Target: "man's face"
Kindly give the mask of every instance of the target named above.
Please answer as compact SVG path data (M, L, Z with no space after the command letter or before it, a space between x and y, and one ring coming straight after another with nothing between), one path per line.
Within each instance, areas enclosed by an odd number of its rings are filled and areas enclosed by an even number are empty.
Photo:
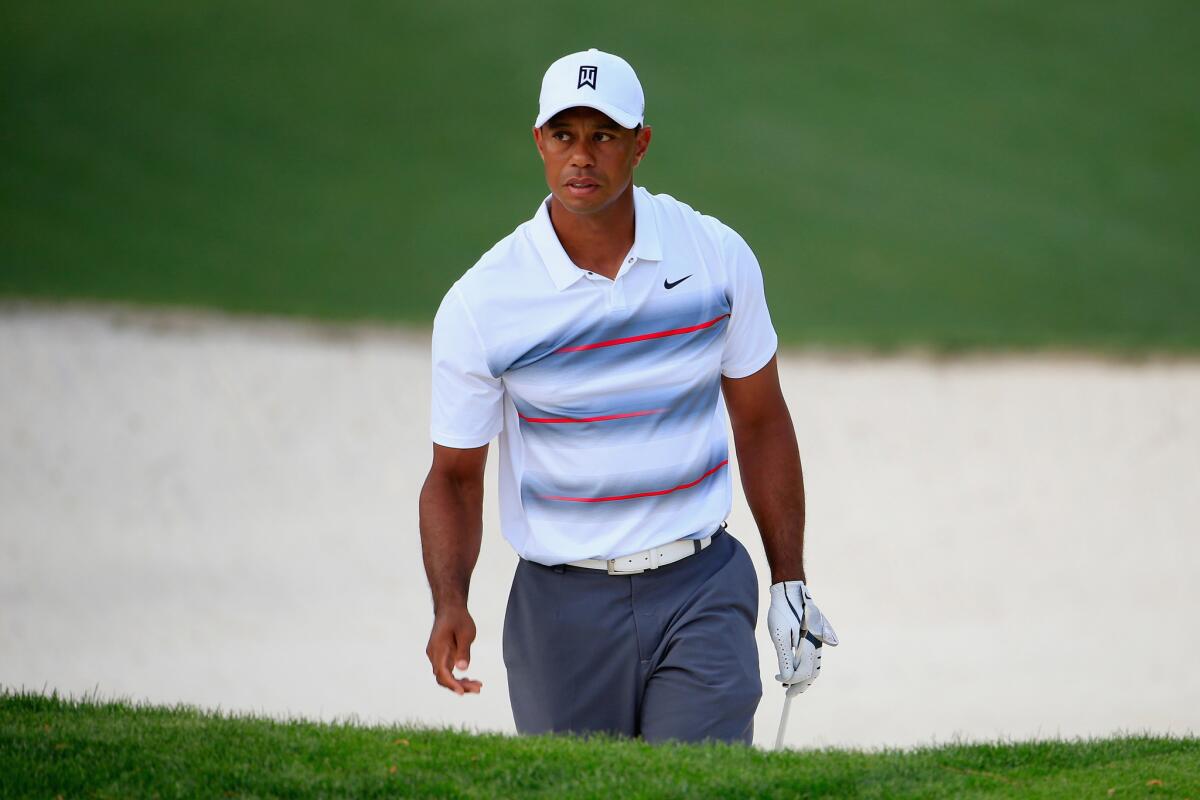
M573 107L560 112L534 131L535 142L544 163L546 181L552 193L567 210L580 214L591 214L605 209L622 194L631 181L634 168L644 156L650 140L651 130L646 125L637 130L625 128L600 111L585 107Z

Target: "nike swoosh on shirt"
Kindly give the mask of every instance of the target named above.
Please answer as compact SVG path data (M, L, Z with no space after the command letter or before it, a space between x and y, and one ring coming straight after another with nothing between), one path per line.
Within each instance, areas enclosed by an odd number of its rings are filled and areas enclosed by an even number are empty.
M672 282L665 279L663 284L665 289L669 290L673 288L678 285L692 276L690 273L689 275L676 281Z

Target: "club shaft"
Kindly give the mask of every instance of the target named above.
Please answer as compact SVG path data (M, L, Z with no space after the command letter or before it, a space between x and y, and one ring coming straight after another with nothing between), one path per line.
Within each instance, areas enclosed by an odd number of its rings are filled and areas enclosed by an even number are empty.
M781 750L786 729L792 696L789 694L786 695L775 744L775 750Z

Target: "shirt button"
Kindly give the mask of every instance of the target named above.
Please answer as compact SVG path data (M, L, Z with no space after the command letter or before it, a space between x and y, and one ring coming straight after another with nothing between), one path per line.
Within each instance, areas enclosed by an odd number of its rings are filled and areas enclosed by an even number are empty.
M628 263L633 263L635 259L632 257L628 259Z

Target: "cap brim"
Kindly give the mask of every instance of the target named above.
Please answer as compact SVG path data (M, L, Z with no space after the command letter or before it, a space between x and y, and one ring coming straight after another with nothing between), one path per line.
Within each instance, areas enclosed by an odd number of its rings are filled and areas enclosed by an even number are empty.
M542 109L535 121L534 127L539 128L556 114L569 108L578 107L588 107L602 112L611 118L623 127L631 129L643 121L636 115L629 114L608 104L594 101L582 101L573 99Z

